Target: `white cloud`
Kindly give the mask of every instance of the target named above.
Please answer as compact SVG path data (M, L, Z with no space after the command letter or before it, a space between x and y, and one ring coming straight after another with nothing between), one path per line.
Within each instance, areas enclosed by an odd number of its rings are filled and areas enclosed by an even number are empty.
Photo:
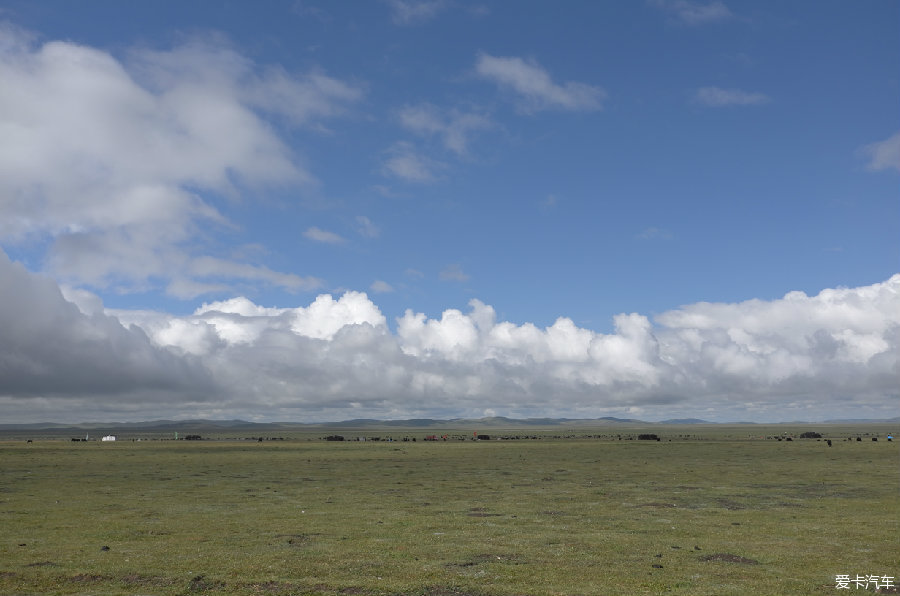
M358 233L365 238L377 238L380 234L380 228L366 216L357 216L356 219Z
M607 96L602 88L578 82L555 83L547 71L534 61L527 61L517 57L498 57L483 53L478 56L476 63L476 71L479 76L491 80L502 88L512 91L516 96L518 109L526 114L548 109L558 109L574 111L592 111L602 109L602 102Z
M53 399L69 405L63 411L77 411L78 404L92 400L118 402L123 409L154 395L163 403L177 395L177 402L199 400L214 387L214 382L200 362L195 359L181 357L155 345L139 327L123 327L117 319L97 311L96 301L81 293L79 302L89 305L87 314L64 298L58 286L50 279L31 274L0 251L0 336L0 395L7 400Z
M393 23L400 25L404 25L419 24L433 19L445 6L444 0L386 0L391 10Z
M645 229L635 236L636 238L642 240L670 240L674 238L673 234L667 230L652 226Z
M198 278L236 278L253 281L262 281L293 291L310 291L321 287L324 282L314 277L303 277L293 274L277 272L263 266L257 266L206 256L191 259L187 264L186 269L187 273Z
M704 3L685 0L653 0L653 4L668 12L682 24L696 26L733 19L734 15L724 3L718 0Z
M317 227L310 227L303 233L304 237L317 242L332 244L339 244L345 242L344 238L337 234L329 231L323 230Z
M771 102L770 98L764 94L760 93L748 92L737 89L725 89L717 87L704 87L697 90L694 96L694 101L700 104L711 107L762 105Z
M613 332L605 334L585 329L564 316L548 327L499 321L493 307L472 299L467 311L448 309L435 319L408 309L391 332L379 308L363 293L348 292L337 298L323 294L307 306L281 308L260 306L242 297L205 304L188 316L142 311L103 311L95 296L67 291L82 307L66 301L54 281L27 272L0 252L0 406L7 421L58 418L61 412L77 412L76 419L189 417L212 410L230 418L264 414L269 419L314 420L372 417L467 416L491 409L508 416L597 416L637 408L652 418L702 415L719 419L787 420L894 416L898 394L896 381L900 366L900 274L870 287L827 289L812 297L795 291L775 301L752 300L731 304L697 303L663 313L653 322L638 313L616 315Z
M439 274L439 279L443 281L449 281L464 282L469 280L470 276L464 272L459 264L450 264L443 269Z
M370 288L373 292L380 293L389 293L394 291L394 288L388 283L384 281L380 280L376 280L371 284Z
M294 126L316 125L319 119L334 116L361 96L360 89L317 72L295 77L278 68L256 65L216 38L191 42L167 51L133 50L124 62L105 51L69 42L53 41L36 46L27 34L7 27L0 30L0 139L0 242L15 243L51 240L48 261L52 270L74 282L129 291L144 288L150 279L164 280L176 289L173 294L190 295L205 288L231 286L189 278L182 266L203 255L197 236L230 227L209 196L239 196L245 188L306 184L315 179L274 131L268 119L280 120ZM297 285L291 276L261 275L259 267L235 266L231 274Z
M407 142L397 142L387 151L388 155L384 164L384 173L407 181L423 183L435 181L438 172L444 168L444 164L433 160L417 152L413 145Z
M900 170L900 131L883 141L873 143L862 148L862 153L869 158L868 169L874 171L879 171L887 169L893 169Z
M440 136L445 147L459 155L467 155L469 135L476 131L490 128L494 125L488 117L475 113L466 113L453 109L444 111L428 103L411 106L407 106L400 110L399 115L401 123L407 129L421 135L436 135Z
M550 194L541 202L541 206L548 209L557 207L559 204L559 199L555 194Z

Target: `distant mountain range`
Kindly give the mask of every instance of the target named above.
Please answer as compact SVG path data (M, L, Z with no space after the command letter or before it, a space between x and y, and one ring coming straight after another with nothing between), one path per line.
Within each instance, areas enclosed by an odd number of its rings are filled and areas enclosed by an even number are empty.
M48 422L20 424L0 424L0 431L24 431L33 430L82 432L89 431L151 431L246 430L271 431L281 430L376 429L405 428L411 429L448 428L464 428L587 427L626 425L630 426L687 425L709 424L714 425L751 425L763 423L745 422L718 423L696 418L669 419L656 422L627 418L605 417L592 419L540 418L516 419L499 416L474 419L416 419L394 420L358 419L335 422L311 423L289 422L276 422L258 423L239 420L163 420L132 422L89 422L74 424ZM821 422L798 421L772 424L839 424L900 423L900 416L888 419L856 419L828 420Z

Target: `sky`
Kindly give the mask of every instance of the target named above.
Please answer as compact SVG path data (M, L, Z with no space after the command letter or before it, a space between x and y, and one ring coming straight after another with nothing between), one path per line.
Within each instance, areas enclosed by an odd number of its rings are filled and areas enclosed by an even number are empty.
M0 0L0 420L9 423L210 418L300 422L481 416L670 419L769 422L898 416L900 407L900 4L894 2L685 0L535 1L402 0L234 2Z

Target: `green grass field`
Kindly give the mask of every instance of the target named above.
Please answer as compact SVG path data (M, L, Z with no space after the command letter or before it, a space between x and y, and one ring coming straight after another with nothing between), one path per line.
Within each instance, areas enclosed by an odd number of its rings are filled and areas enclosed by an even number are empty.
M604 438L428 442L327 442L299 434L282 441L133 441L74 443L64 440L8 441L0 443L0 594L418 594L435 596L533 594L861 594L864 589L836 590L837 574L890 576L900 585L900 485L898 443L844 440L873 427L820 429L834 444L809 439L784 442L757 438L784 429L656 429L663 441L618 440L606 429Z

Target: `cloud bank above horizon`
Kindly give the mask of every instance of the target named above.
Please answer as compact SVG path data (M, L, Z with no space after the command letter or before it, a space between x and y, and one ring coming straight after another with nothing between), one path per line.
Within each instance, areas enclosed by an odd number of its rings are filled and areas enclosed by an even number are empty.
M349 291L337 298L323 293L307 306L279 308L260 306L243 297L204 304L186 317L150 311L106 311L98 297L84 290L63 292L53 280L29 272L0 252L0 327L7 331L0 349L0 404L8 422L104 420L163 418L242 418L250 420L322 421L361 418L463 417L480 415L587 417L622 414L655 420L687 415L733 421L735 415L757 421L818 420L822 411L856 417L885 417L896 411L900 355L900 274L867 287L827 289L814 296L794 291L775 301L750 300L732 304L697 303L659 314L654 321L638 313L616 315L614 333L596 333L562 317L546 328L497 320L495 308L472 298L467 312L448 308L437 319L409 310L392 326L365 293Z
M0 10L0 419L7 421L139 420L164 417L315 421L372 418L513 416L683 418L765 421L894 416L898 401L898 231L896 177L900 169L900 126L896 120L897 56L882 50L896 40L896 4L883 0L866 12L839 5L818 7L819 18L795 21L796 11L774 2L753 8L724 1L654 0L642 3L581 3L554 13L430 0L174 7L138 3L92 4L71 12L14 0ZM808 47L827 68L812 68Z

